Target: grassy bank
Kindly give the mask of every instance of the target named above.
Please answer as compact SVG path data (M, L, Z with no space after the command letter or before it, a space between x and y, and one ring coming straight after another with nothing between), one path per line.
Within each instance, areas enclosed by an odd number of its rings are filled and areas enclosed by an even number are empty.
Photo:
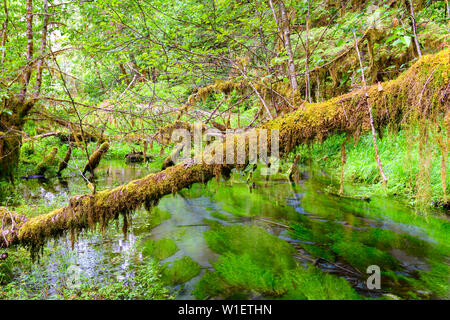
M421 205L425 207L440 204L449 198L449 190L447 186L445 198L441 178L441 167L442 153L436 143L431 142L427 147L427 154L421 158L419 154L418 127L413 127L412 129L393 132L386 129L382 137L377 142L383 169L388 179L387 188L383 187L375 158L372 138L371 134L366 134L357 139L353 138L347 139L346 134L338 134L331 136L322 142L316 142L309 146L301 145L294 149L288 157L292 158L299 153L302 164L316 169L323 170L339 181L341 173L341 146L345 141L346 159L344 166L344 193L350 193L352 184L364 185L363 189L367 195L379 195L398 196L406 198L411 205ZM448 174L444 178L448 187L450 178ZM447 159L447 168L450 166Z

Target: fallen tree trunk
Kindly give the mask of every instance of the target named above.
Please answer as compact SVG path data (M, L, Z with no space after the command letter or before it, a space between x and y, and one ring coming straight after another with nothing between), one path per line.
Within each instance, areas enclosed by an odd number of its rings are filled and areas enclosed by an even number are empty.
M36 175L44 175L46 171L55 165L55 158L57 154L59 148L53 147L49 154L48 153L36 167L35 166L34 173Z
M67 206L27 220L23 217L17 218L24 223L10 232L1 231L0 246L7 246L13 244L20 244L30 247L33 253L43 246L46 240L70 232L73 241L82 229L99 227L102 231L110 221L123 216L125 233L128 226L129 215L143 204L148 210L164 196L178 191L197 183L205 183L215 176L226 175L237 165L231 164L208 164L211 156L203 154L162 171L131 182L113 189L71 198ZM429 119L441 119L445 117L448 131L449 107L450 48L437 54L424 56L406 72L396 79L382 84L383 90L376 86L367 87L367 91L372 107L373 118L378 127L389 125L398 126L406 118L410 120L425 116ZM361 89L321 103L308 104L292 113L265 123L260 129L279 130L279 148L281 155L289 153L295 145L311 142L315 139L323 139L331 134L343 132L356 135L370 130L370 118L367 110L365 92ZM249 139L241 139L247 152L249 148ZM235 154L238 147L236 140L233 146ZM267 148L269 153L271 144L269 140ZM9 230L7 226L3 226L3 230ZM220 146L226 149L226 143ZM258 128L256 134L261 132ZM267 133L269 139L271 135Z
M83 175L88 171L92 173L93 174L95 169L96 169L100 162L103 155L107 152L109 148L109 143L107 142L103 142L98 149L94 151L94 152L90 157L84 168L83 173Z
M63 160L60 162L58 172L57 171L58 176L60 176L62 171L66 169L71 158L72 152L72 146L70 145Z

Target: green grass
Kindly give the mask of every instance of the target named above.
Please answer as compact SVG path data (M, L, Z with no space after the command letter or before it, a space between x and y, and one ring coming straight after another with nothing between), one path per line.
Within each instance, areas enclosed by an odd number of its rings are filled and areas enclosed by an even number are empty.
M375 158L372 138L371 134L362 135L357 143L353 139L346 143L346 149L347 161L344 168L344 180L347 184L343 190L353 183L360 183L365 184L367 193L406 197L412 205L418 202L417 195L418 187L421 185L418 180L419 164L419 155L417 138L418 128L414 128L410 131L403 130L396 132L390 132L387 128L384 132L383 138L378 137L377 143L384 172L388 179L387 190L383 188ZM304 145L296 147L289 156L293 158L295 154L300 154L302 161L306 164L310 159L314 166L324 170L339 181L341 164L340 155L340 146L345 139L345 135L333 135L321 143L317 142L312 144L309 152L309 147ZM429 186L431 194L428 205L432 202L443 200L444 196L441 181L441 154L437 145L432 144L429 153L431 157L430 180ZM446 175L446 184L450 185L450 175ZM447 197L450 196L450 188L447 188Z

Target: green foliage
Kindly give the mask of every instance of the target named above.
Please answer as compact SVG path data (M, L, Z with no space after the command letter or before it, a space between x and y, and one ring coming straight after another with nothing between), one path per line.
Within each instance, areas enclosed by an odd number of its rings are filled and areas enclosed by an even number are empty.
M432 262L432 270L428 272L426 271L421 271L419 274L420 280L415 284L425 290L430 290L442 298L449 299L450 297L450 285L449 280L450 268L448 264L436 262Z
M190 256L185 256L172 262L172 266L170 268L167 264L163 270L162 275L162 280L166 283L173 285L181 284L188 281L199 274L201 270L201 266L194 260Z
M171 216L170 212L167 211L159 208L157 207L153 207L151 213L151 224L152 228L157 226L161 224L164 220L167 220L171 218Z
M416 203L415 198L417 190L417 176L420 166L417 143L412 145L411 141L417 141L418 129L414 128L412 132L405 130L391 133L387 128L383 135L383 139L378 139L378 148L384 171L388 179L387 191L382 187L376 162L374 156L373 142L370 134L362 135L358 142L352 141L346 143L346 150L347 160L344 171L344 178L347 183L362 183L369 184L367 191L373 194L381 194L396 195L409 198L412 204ZM315 165L325 170L337 178L340 174L340 145L346 138L342 135L333 135L321 143L312 143L310 154L308 146L300 146L291 154L300 154L304 161L310 158ZM438 201L443 199L440 168L441 156L439 149L436 145L431 145L431 151L432 162L430 174L431 179L432 201ZM450 185L450 176L446 175L446 185Z
M373 265L377 265L384 269L382 270L390 269L390 270L398 268L398 263L393 257L386 253L376 248L366 246L363 244L354 242L340 241L333 244L332 249L337 255L344 257L346 261L357 268L362 271L366 270L368 266Z
M75 299L88 300L121 300L140 299L146 300L173 299L161 278L162 270L157 260L153 258L146 259L131 271L134 277L120 280L112 276L105 279L93 278L84 273L80 273L80 282L78 286L67 286L70 275L68 271L71 264L71 252L58 256L57 269L47 269L33 261L25 248L16 248L8 250L9 256L5 261L0 261L0 300L27 300L58 299L71 300ZM47 260L50 249L46 248L42 258ZM18 269L21 273L17 274Z
M171 239L165 238L157 241L153 240L148 240L143 243L143 251L142 249L143 254L147 256L151 256L161 260L165 259L175 254L178 250L178 248L175 241Z
M204 236L208 246L216 252L222 254L248 254L252 260L269 270L273 270L275 273L287 268L292 268L295 264L291 255L294 249L284 241L268 233L263 229L256 226L234 226L230 227L220 226L204 233Z

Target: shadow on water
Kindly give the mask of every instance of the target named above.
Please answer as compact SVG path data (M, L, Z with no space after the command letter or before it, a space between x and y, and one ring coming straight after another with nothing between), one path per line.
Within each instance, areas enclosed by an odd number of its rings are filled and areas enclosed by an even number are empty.
M101 283L112 279L132 281L136 269L147 255L155 255L157 247L162 267L168 269L188 256L200 266L199 272L194 272L180 283L168 282L177 299L198 298L311 298L313 290L292 288L290 283L315 282L317 286L344 287L343 291L355 289L357 293L365 297L436 298L449 298L448 286L449 254L449 221L438 213L431 213L427 216L416 214L411 208L394 199L375 197L368 201L342 198L323 192L332 183L324 173L312 176L305 173L298 185L291 185L281 174L270 179L254 176L254 188L245 183L245 177L236 172L229 181L212 181L206 185L195 185L176 194L164 197L151 214L142 209L134 214L131 231L125 238L118 227L111 225L104 234L89 232L81 236L72 251L70 240L62 238L48 244L45 258L39 263L48 273L47 281L52 284L49 296L58 290L59 280L70 266L76 266L84 275ZM46 181L22 181L18 188L28 203L57 207L65 204L72 195L90 192L82 178L75 177ZM118 162L106 162L98 169L97 184L99 189L113 187L143 176L148 173L144 167L128 165ZM366 268L371 265L378 265L382 272L382 289L370 291L366 285ZM322 298L347 298L356 296L331 294ZM334 276L345 279L349 285L336 282ZM234 274L227 273L230 267ZM257 253L262 248L267 251ZM263 273L258 279L260 269Z

